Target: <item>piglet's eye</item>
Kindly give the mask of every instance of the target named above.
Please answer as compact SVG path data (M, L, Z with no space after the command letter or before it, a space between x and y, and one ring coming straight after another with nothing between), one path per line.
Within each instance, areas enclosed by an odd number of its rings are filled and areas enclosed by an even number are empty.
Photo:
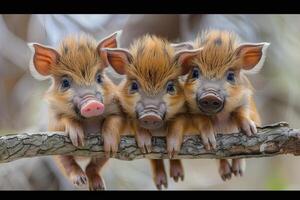
M231 83L235 83L235 73L232 71L228 71L227 73L226 80Z
M200 70L198 68L194 67L192 70L192 78L194 79L198 79L200 76Z
M171 95L175 93L176 91L175 85L173 81L171 81L167 83L167 88L166 86L167 93L171 94Z
M96 81L98 84L102 83L102 78L100 73L99 72L96 76Z
M138 91L138 83L136 81L132 81L131 86L130 84L130 89L131 93L134 93Z
M71 80L69 78L65 77L63 77L61 81L61 86L62 90L66 91L68 89L71 87Z

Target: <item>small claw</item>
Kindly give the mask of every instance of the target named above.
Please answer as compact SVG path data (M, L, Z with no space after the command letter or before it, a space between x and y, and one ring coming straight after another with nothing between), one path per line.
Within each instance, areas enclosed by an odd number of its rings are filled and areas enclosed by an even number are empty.
M69 136L69 137L71 141L74 146L79 147L84 146L84 134L81 128L77 127L68 127L66 131Z
M117 151L111 151L111 156L112 158L116 157Z
M173 151L168 151L168 155L169 159L172 159L173 155L173 152L172 154Z
M250 128L247 128L245 131L247 136L252 136L252 132L251 132Z
M73 145L77 147L78 147L78 144L77 135L73 134L69 134L70 139Z
M158 190L161 190L162 188L161 184L157 184L156 187Z
M100 191L105 190L105 184L102 179L101 177L97 176L93 177L89 182L89 190L92 191Z
M230 172L228 175L227 173L227 179L230 180L232 176L231 176Z
M163 187L168 188L168 184L167 184L166 180L159 180L161 181L157 184L156 185L156 186L158 190L162 190L162 186L165 186Z
M87 178L85 177L80 177L80 179L81 183L86 184L87 182Z
M110 151L104 151L104 154L106 158L110 158Z
M252 134L257 134L257 128L253 121L252 122L252 123L250 127L251 127Z
M201 134L201 138L205 149L208 150L210 150L210 146L209 141L207 136L203 134Z
M151 153L152 151L152 145L151 144L147 144L147 146L145 143L145 148L147 152L147 153Z
M216 149L216 142L215 135L213 134L209 134L208 139L209 137L209 141L211 145L212 149Z
M168 188L168 186L167 182L164 181L163 184L164 187L167 188Z
M224 175L221 175L222 180L225 181L226 181L227 176L225 175L227 174L222 174Z
M146 154L146 150L145 146L141 147L140 148L141 152L144 154Z
M211 150L210 145L208 144L204 144L205 149L209 151Z
M244 174L243 170L239 170L239 174L241 177L245 175Z
M182 181L184 181L184 175L180 176L181 180Z
M221 179L224 181L226 181L225 176L226 175L221 175Z
M255 123L251 120L244 120L242 123L242 130L247 134L245 135L249 136L253 135L257 133L257 129Z
M232 179L231 178L231 173L227 173L229 174L225 174L221 176L222 180L225 181Z
M234 173L233 174L236 176L240 175L238 174L240 173L236 170L232 172Z
M175 182L178 182L179 177L178 176L174 176L173 178Z
M83 173L82 175L78 175L72 178L73 179L72 183L73 181L73 184L78 186L85 185L87 182L87 178Z
M78 134L78 144L81 148L82 147L85 145L84 135L83 132L79 131Z
M175 182L178 182L180 178L182 182L184 179L184 175L179 172L174 176L171 177L173 178Z
M169 151L168 154L169 158L171 159L175 158L173 157L178 154L178 151L175 151L174 147L173 150Z

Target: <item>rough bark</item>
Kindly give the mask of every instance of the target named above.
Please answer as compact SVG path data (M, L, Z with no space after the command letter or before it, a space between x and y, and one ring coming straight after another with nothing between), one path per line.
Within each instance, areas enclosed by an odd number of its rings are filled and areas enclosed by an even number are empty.
M204 149L204 147L199 136L185 136L183 144L179 155L174 158L189 159L193 159L208 158L212 159L229 158L242 158L275 156L281 154L289 154L300 155L300 130L289 128L288 124L284 122L277 123L258 128L259 134L249 137L242 133L226 134L219 134L216 136L217 142L217 149L208 151ZM70 139L61 132L40 132L38 133L27 133L4 136L0 137L0 162L9 162L18 159L29 157L52 155L98 156L103 158L105 155L103 149L103 139L100 134L89 136L86 140L85 146L81 148L77 148L71 144ZM122 136L118 152L114 158L125 160L131 160L145 158L159 159L164 158L168 158L166 151L166 142L164 137L152 137L152 144L153 146L151 154L142 154L137 147L134 137L130 136Z

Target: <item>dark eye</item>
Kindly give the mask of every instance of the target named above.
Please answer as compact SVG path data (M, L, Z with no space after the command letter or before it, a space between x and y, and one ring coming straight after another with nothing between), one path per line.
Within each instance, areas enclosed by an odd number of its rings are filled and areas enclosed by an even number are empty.
M100 73L96 75L96 81L98 84L102 83L102 78Z
M172 94L174 94L176 90L175 87L175 85L173 81L169 81L171 82L168 82L167 87L166 86L167 93Z
M226 78L228 82L234 83L235 81L235 75L233 71L228 71L227 73L227 77Z
M138 90L138 85L136 81L134 81L131 83L130 90L132 92L137 92Z
M192 71L192 78L194 79L198 79L200 75L200 72L198 68L194 67Z
M68 78L64 77L65 78L62 78L61 84L61 88L64 90L66 90L70 88L71 84L71 82Z

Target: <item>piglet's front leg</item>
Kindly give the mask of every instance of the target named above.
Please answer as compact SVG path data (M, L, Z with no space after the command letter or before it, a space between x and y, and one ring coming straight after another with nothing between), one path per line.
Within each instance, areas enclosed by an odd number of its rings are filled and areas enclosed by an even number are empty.
M152 136L150 131L146 129L142 128L137 125L135 127L135 136L137 143L138 147L141 149L142 153L150 153L152 150L152 142L151 140Z
M168 123L167 128L167 139L166 137L167 143L167 149L169 157L170 158L172 158L179 153L182 144L185 127L185 121L186 119L184 115L178 115L172 120Z
M120 133L122 128L123 120L122 116L116 115L107 116L103 123L102 129L102 133L104 141L104 150L106 154L107 157L113 156L117 153L120 140Z
M212 122L206 117L198 116L193 119L194 126L195 125L198 129L203 143L206 150L216 149L217 143L216 144L215 132L213 128Z
M69 136L71 141L73 145L77 147L82 146L84 146L84 132L82 127L80 123L75 120L68 118L63 118L62 121L65 127L65 131L68 136Z
M244 118L246 119L242 119L240 125L241 129L249 136L253 135L257 133L257 129L254 121Z
M168 187L167 175L165 169L164 163L162 159L152 159L150 160L151 164L153 179L157 189L160 190L161 190L163 186L166 188Z
M105 183L103 179L99 173L102 168L106 163L109 160L107 159L92 157L90 162L87 166L85 171L88 178L89 188L89 190L95 191L96 190L105 190Z
M174 179L175 183L176 182L181 179L182 182L184 179L184 171L182 163L182 161L177 159L173 159L175 160L170 160L170 177Z
M241 129L247 136L251 136L252 135L257 134L257 130L256 123L250 117L250 110L246 108L242 107L243 108L238 109L236 113L235 114L235 118L237 122L239 129Z

